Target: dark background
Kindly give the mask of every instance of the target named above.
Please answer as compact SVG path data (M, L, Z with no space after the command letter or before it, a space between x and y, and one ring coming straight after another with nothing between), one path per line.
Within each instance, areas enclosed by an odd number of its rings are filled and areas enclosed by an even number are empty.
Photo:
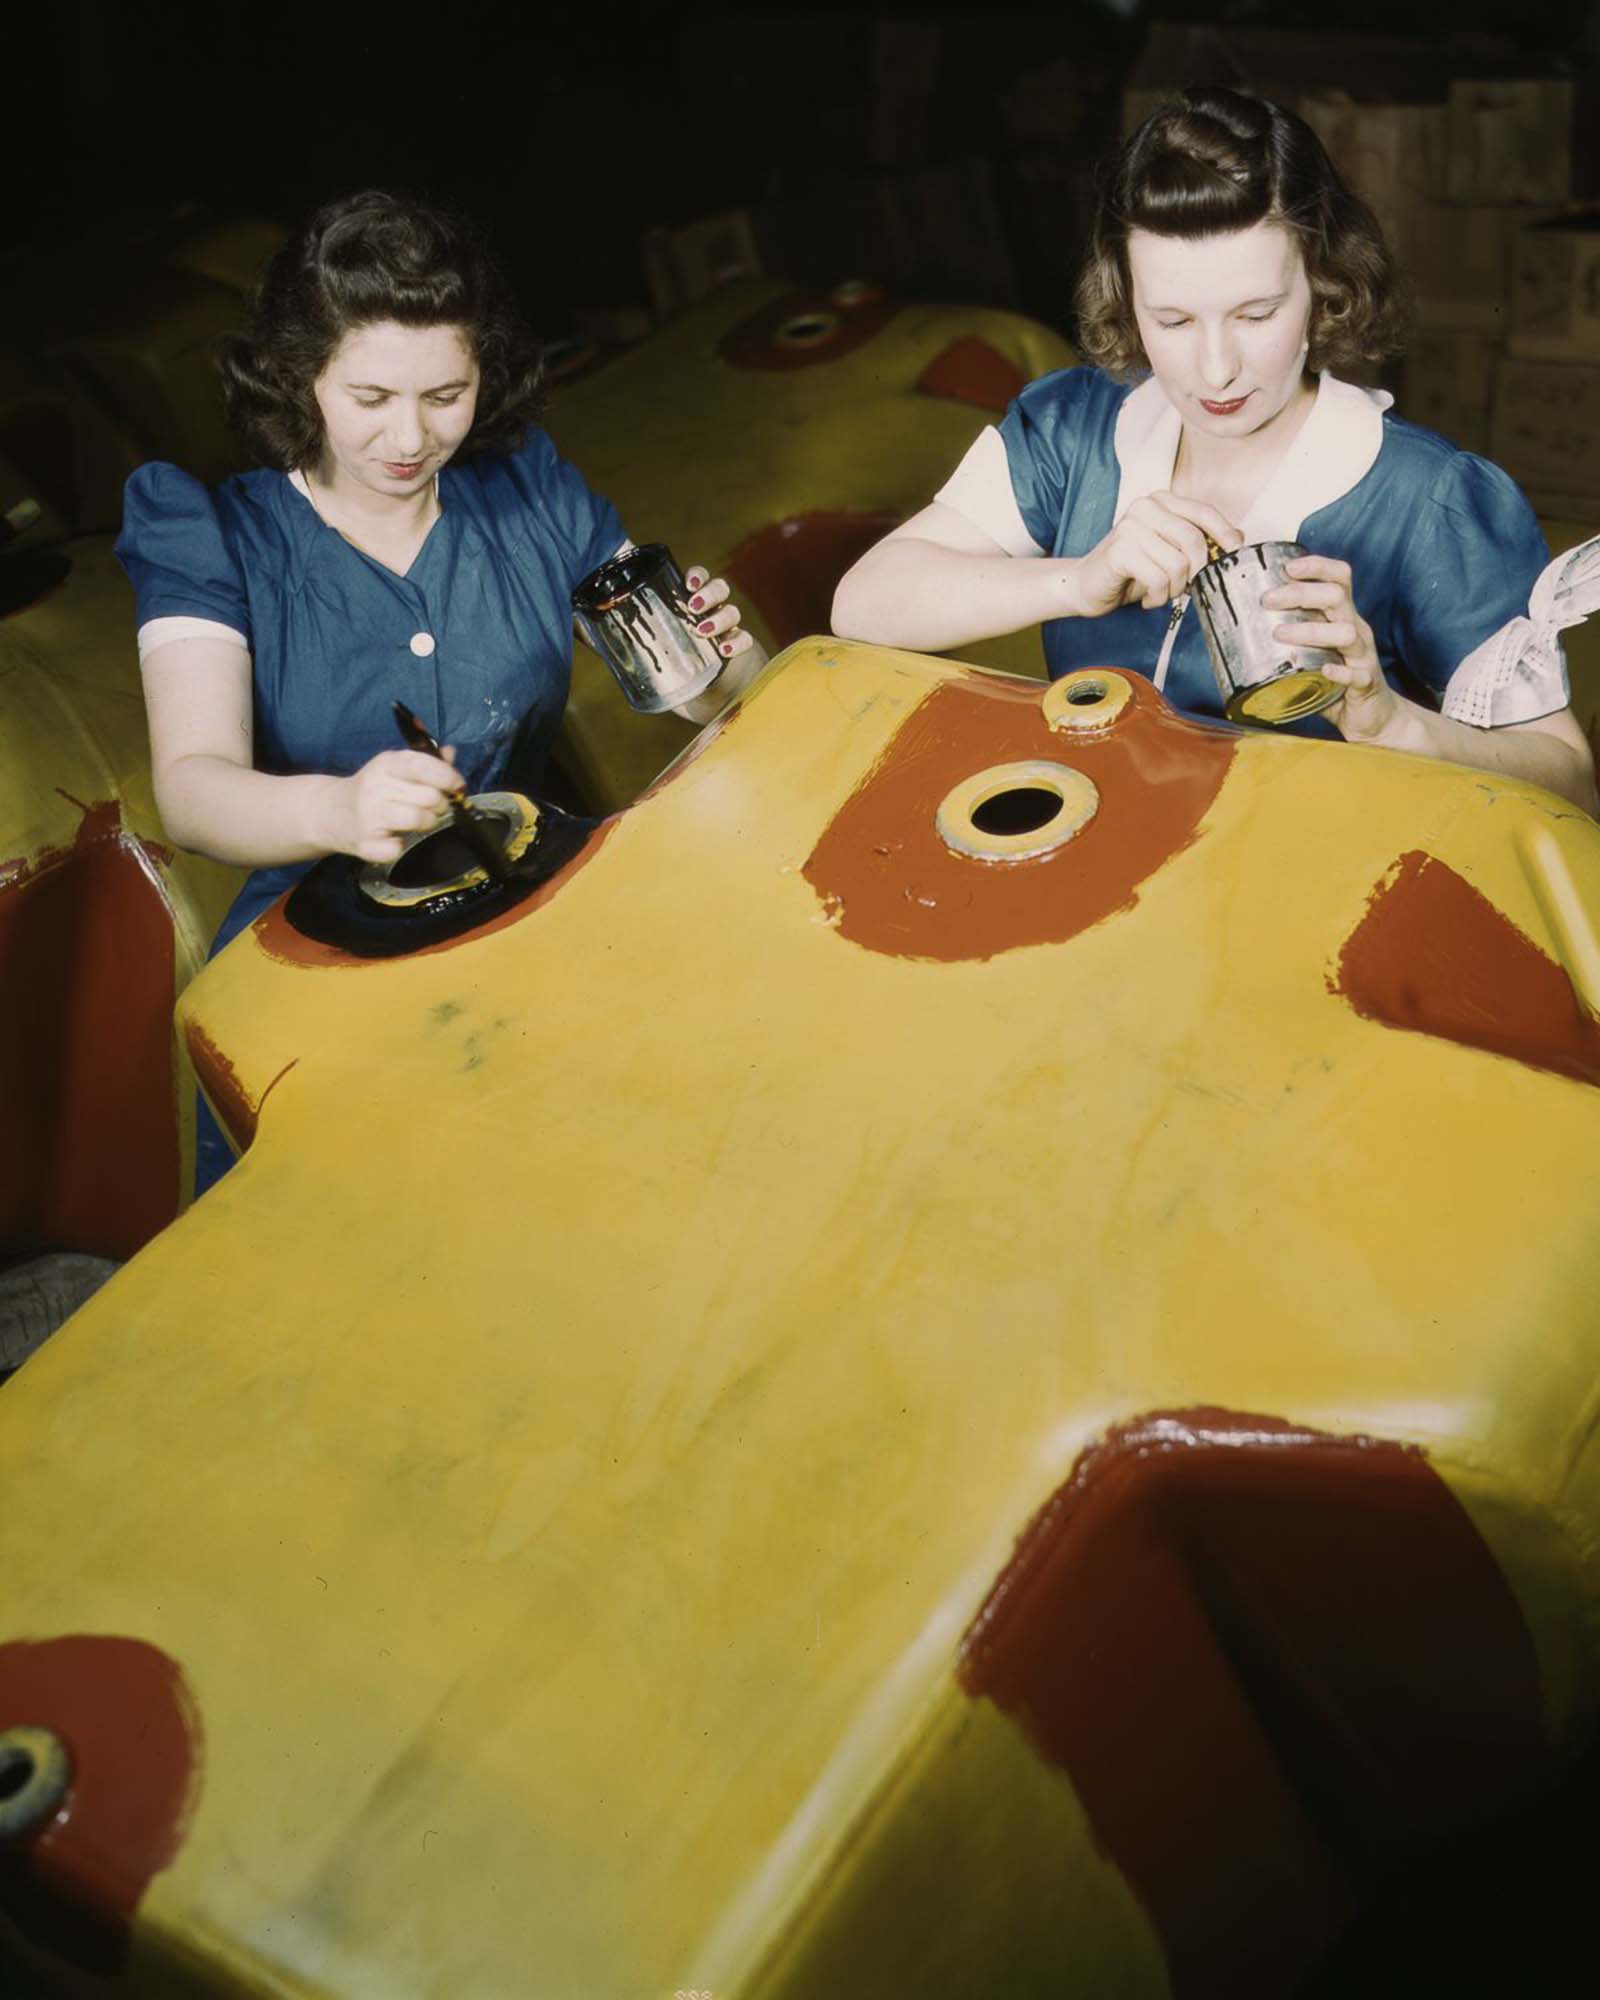
M538 326L559 337L580 308L648 303L637 238L733 208L752 211L767 268L813 283L856 274L889 280L902 294L1012 304L1063 327L1094 164L1117 135L1119 93L1153 19L1424 37L1436 50L1438 96L1453 75L1563 73L1590 66L1600 45L1598 0L1349 0L1329 8L1237 0L1070 0L1046 13L634 13L596 4L548 13L464 1L415 14L382 7L200 8L77 0L29 21L34 55L10 65L10 116L35 136L14 147L1 271L24 318L43 292L63 296L128 253L181 204L289 221L329 194L368 184L450 197L486 223ZM899 269L855 271L853 264L886 260L868 216L885 183L957 161L986 164L1001 241L990 260L935 244L889 257ZM1042 146L1083 173L1054 203L1027 171ZM1325 80L1362 96L1371 80L1334 71Z
M326 196L360 186L391 186L453 200L486 223L537 327L559 338L587 312L652 306L639 237L731 210L748 210L766 269L810 283L873 276L912 296L1011 304L1069 331L1069 286L1099 160L1117 135L1121 92L1154 20L1374 33L1425 40L1439 98L1454 76L1572 74L1600 57L1600 0L1375 0L1323 9L1232 0L1068 0L1044 14L648 14L590 5L551 15L462 3L425 12L130 6L75 0L3 30L9 169L0 262L8 337L41 353L55 328L83 323L175 233L209 217L249 215L289 223ZM1585 1990L1600 1803L1600 1763L1594 1757L1523 1811L1415 1867L1390 1872L1374 1857L1379 1903L1308 1987L1304 2000L1535 1996ZM938 213L942 187L982 186L993 229ZM924 225L889 241L881 217L919 201ZM1323 82L1361 95L1371 79L1331 68Z

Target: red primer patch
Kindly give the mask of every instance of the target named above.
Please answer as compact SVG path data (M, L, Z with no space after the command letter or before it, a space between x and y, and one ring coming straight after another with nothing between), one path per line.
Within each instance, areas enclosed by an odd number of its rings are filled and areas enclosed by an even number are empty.
M51 848L9 868L0 886L0 1043L0 1262L23 1258L55 1247L126 1259L175 1217L180 1202L179 1147L172 1025L176 994L172 914L154 869L170 855L126 832L116 801L86 807L71 848Z
M217 1046L197 1020L188 1019L184 1026L186 1047L197 1078L220 1123L224 1126L237 1151L242 1154L254 1140L262 1106L277 1084L296 1064L298 1057L287 1062L269 1082L259 1101L251 1100L230 1060Z
M740 543L722 566L735 592L750 599L760 611L780 649L806 636L831 633L832 598L838 583L849 567L901 522L899 515L883 512L818 512L788 519L763 527Z
M1127 675L1132 699L1114 724L1102 732L1053 731L1041 712L1042 685L975 676L940 684L907 718L872 769L829 823L802 870L824 905L837 913L838 934L865 948L893 956L945 961L981 960L1020 946L1061 942L1135 902L1137 887L1194 840L1231 764L1240 732L1180 717L1142 677ZM1060 762L1090 777L1101 795L1097 815L1073 837L1051 853L1024 861L988 862L953 852L935 830L937 806L956 784L994 765L1035 759Z
M177 1663L148 1643L118 1636L75 1635L46 1641L0 1644L0 1729L26 1724L54 1731L72 1757L73 1780L61 1807L41 1829L0 1845L0 1906L32 1943L92 1972L113 1974L126 1956L128 1927L152 1878L176 1859L198 1792L201 1734L196 1706Z
M1411 1850L1509 1799L1546 1763L1536 1654L1513 1595L1466 1513L1417 1449L1364 1436L1335 1436L1253 1414L1196 1409L1150 1413L1111 1430L1082 1453L1069 1478L1030 1524L964 1640L959 1684L1010 1714L1045 1758L1068 1773L1100 1847L1133 1886L1164 1945L1175 1993L1264 2000L1290 1990L1368 1888Z
M979 337L965 337L945 349L930 363L914 386L921 393L963 402L993 413L1003 413L1010 403L1027 385L1026 378L1010 360Z
M1512 923L1493 903L1442 861L1421 851L1409 851L1373 890L1366 913L1341 950L1337 974L1327 982L1359 1015L1398 1028L1445 1038L1589 1084L1600 1083L1600 1023L1582 1006L1564 969Z
M897 302L881 294L870 295L857 304L841 306L825 295L794 291L765 306L724 334L717 348L721 358L735 366L760 371L785 372L812 367L842 358L862 346L901 310ZM835 323L823 337L801 344L780 339L785 329L810 320Z

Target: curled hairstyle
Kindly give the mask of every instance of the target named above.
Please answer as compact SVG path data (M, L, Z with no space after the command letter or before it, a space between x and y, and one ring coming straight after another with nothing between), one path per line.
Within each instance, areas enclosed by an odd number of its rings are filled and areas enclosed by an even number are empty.
M541 348L524 322L482 240L464 221L446 210L385 192L369 191L341 197L320 208L271 260L257 292L251 328L225 342L218 358L228 419L261 460L282 470L316 464L324 429L312 387L346 333L381 321L419 328L461 326L481 372L475 418L457 456L514 448L543 408Z
M1275 105L1220 87L1191 87L1159 107L1122 146L1103 188L1077 293L1079 344L1085 358L1124 379L1149 367L1134 315L1127 252L1130 230L1193 239L1246 229L1266 219L1281 223L1299 240L1311 292L1308 368L1336 370L1394 355L1404 344L1406 292L1375 215L1341 180L1317 136L1302 119Z

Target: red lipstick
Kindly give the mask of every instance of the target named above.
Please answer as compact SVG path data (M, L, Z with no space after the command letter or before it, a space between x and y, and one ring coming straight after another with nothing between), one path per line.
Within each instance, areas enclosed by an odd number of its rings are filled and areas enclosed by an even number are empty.
M1252 391L1245 395L1227 402L1213 402L1201 398L1201 406L1210 414L1221 417L1231 415L1243 407Z

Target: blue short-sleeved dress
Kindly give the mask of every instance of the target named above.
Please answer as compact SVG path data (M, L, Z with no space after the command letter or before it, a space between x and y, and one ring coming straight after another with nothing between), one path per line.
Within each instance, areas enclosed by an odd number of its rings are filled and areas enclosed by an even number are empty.
M540 429L530 428L517 451L446 464L439 473L440 514L404 577L365 554L325 523L289 476L269 469L245 473L212 490L168 463L148 463L129 478L117 554L137 590L139 625L167 617L202 619L241 635L253 659L254 765L267 773L351 775L379 751L401 748L390 703L403 699L440 742L453 744L469 791L495 787L519 735L555 723L566 701L572 664L571 589L626 539L615 508L590 490ZM252 870L219 930L212 951L220 949L313 864L301 862ZM232 1158L215 1127L205 1119L197 1180L207 1186Z
M1371 626L1385 674L1401 691L1439 698L1460 661L1495 630L1527 609L1530 592L1548 557L1541 530L1523 494L1501 469L1392 414L1386 397L1323 375L1312 410L1282 462L1240 526L1246 541L1287 540L1350 563L1356 607ZM1095 547L1134 500L1170 486L1181 427L1179 414L1153 377L1130 388L1092 367L1077 367L1045 375L1019 395L998 427L1015 513L1030 547L995 523L992 477L986 497L979 474L997 433L987 432L940 495L1016 552L1080 557ZM1153 677L1177 706L1195 714L1220 716L1221 702L1197 620L1186 599L1155 611L1127 606L1097 618L1052 620L1041 629L1050 676L1091 665L1123 667ZM1289 726L1305 734L1338 734L1320 715ZM1565 705L1565 688L1552 691L1551 709Z
M445 465L439 475L440 513L406 575L397 575L327 525L287 475L263 469L209 488L167 463L142 466L128 481L117 554L137 590L139 624L170 616L207 619L240 633L252 656L255 768L274 774L352 774L378 752L400 748L390 703L406 701L439 741L453 744L469 791L496 785L521 727L555 722L567 698L572 656L571 588L626 539L614 507L593 493L540 429L531 427L518 450ZM233 936L311 865L296 863L253 870L219 933L218 946Z

